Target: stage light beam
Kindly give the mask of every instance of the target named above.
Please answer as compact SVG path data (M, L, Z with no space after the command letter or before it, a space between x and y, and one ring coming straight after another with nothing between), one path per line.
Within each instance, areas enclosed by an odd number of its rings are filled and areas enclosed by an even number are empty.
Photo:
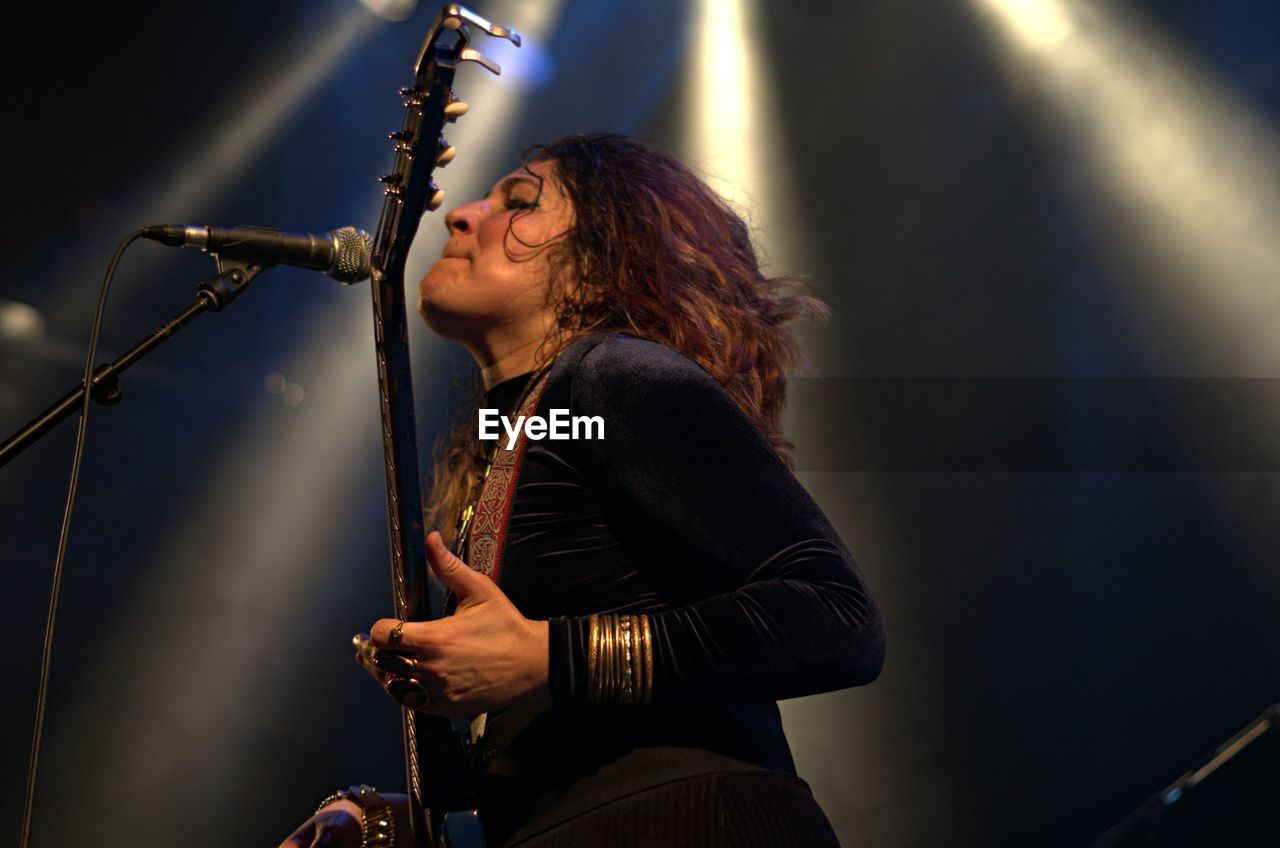
M47 275L53 286L50 301L44 308L51 314L67 314L86 297L84 283L99 278L104 257L129 226L150 223L169 223L203 219L222 192L235 184L248 166L263 152L292 110L315 94L347 57L367 42L387 22L354 3L335 18L316 22L292 41L295 46L254 76L251 85L229 99L228 105L208 121L203 143L179 150L170 162L160 162L137 180L135 193L110 209L112 225L88 231L74 252L49 267ZM127 308L135 294L126 288L115 293L112 302L115 308Z
M1129 304L1132 325L1144 344L1176 376L1275 376L1280 373L1280 242L1280 148L1275 131L1201 65L1132 10L1097 0L970 0L992 32L1012 86L1030 95L1029 101L1070 177L1087 225L1108 259L1120 262L1126 284L1115 296Z
M93 797L143 798L151 787L182 781L188 791L171 799L168 815L173 823L199 819L190 797L222 797L256 767L253 759L273 727L246 715L286 715L298 701L298 671L284 667L290 656L331 644L337 656L345 652L345 635L314 630L346 583L366 580L371 563L352 560L335 569L319 569L351 536L343 527L384 510L379 484L371 502L369 480L380 476L380 433L368 292L358 286L326 299L296 319L307 324L301 339L261 384L273 402L244 417L211 475L187 491L184 518L174 523L147 562L148 576L129 603L131 614L114 632L104 634L98 649L102 658L83 688L95 696L69 708L65 740L104 736L111 748L131 750L128 768L86 768L79 778ZM485 193L496 172L510 166L499 161L520 113L521 86L508 86L473 67L464 82L469 99L484 104L448 130L460 152L457 161L437 176L450 195L447 207ZM235 155L250 157L281 108L304 93L296 86L320 71L318 66L268 100L274 104L215 148L229 170L241 167ZM534 6L510 2L485 11L535 41L553 29L562 5L559 0ZM442 212L427 217L410 257L406 277L411 304L418 280L437 257L445 235ZM421 354L442 355L444 343L423 331L415 339L415 362L423 363ZM375 220L381 201L371 174L364 220ZM356 37L347 32L327 54L331 62ZM164 699L152 700L145 693L161 679L166 683ZM446 387L421 385L416 389L443 399ZM489 56L498 40L485 39L476 46ZM121 808L117 831L136 812ZM183 773L188 762L201 762L197 775ZM111 705L109 722L100 714L104 704ZM372 19L354 4L351 13ZM264 399L255 392L245 403Z
M756 0L698 0L692 21L696 37L685 124L684 153L710 185L749 221L763 264L800 274L813 255L803 240L804 228L789 188L793 183L784 139L778 131L780 110L769 79L761 73L761 57L769 54L768 41L760 36L761 17Z
M685 157L749 223L765 273L809 274L822 254L807 243L806 211L791 191L795 183L785 140L779 131L783 113L762 60L773 53L756 0L698 0L693 15L695 60L687 100ZM878 749L884 743L873 734L844 730L849 722L835 720L857 711L867 718L866 728L884 724L872 714L878 707L856 693L846 692L811 698L791 699L779 706L799 770L808 776L816 796L846 835L858 832L861 812L849 803L849 784L869 780L850 769L848 764L883 760L890 755ZM797 475L831 514L849 514L840 504L841 492L871 493L878 481L868 475L817 472ZM888 540L892 515L869 521L869 516L880 516L883 499L872 495L859 498L858 514ZM848 365L837 340L826 357L804 347L817 372L837 372ZM821 409L791 406L785 423L788 431L804 430ZM812 289L820 296L828 280L815 276ZM872 787L858 785L860 798ZM837 742L832 735L837 723L841 729Z

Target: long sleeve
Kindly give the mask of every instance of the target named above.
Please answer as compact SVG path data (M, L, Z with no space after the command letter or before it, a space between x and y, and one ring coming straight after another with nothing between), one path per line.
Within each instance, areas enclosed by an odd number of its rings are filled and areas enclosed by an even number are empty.
M863 576L825 515L718 383L693 362L663 345L624 336L613 336L588 352L573 371L571 414L603 417L605 438L582 443L591 474L630 538L647 553L642 568L654 570L657 583L669 588L662 608L631 607L652 617L655 660L654 702L720 699L782 699L865 684L877 677L884 659L885 637L881 616ZM551 682L556 703L585 703L588 618L579 616L551 620Z

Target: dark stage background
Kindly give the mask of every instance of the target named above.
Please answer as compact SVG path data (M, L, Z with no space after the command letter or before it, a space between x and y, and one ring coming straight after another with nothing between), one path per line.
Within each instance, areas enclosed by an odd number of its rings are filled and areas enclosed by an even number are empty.
M756 110L728 145L758 155L744 182L777 271L804 273L835 312L829 326L803 329L814 371L794 383L789 411L804 480L859 559L886 611L891 642L885 674L873 686L783 704L797 763L848 846L1085 845L1280 697L1280 241L1280 7L1270 1L865 0L760 4L752 19L709 36L702 4L571 1L472 4L533 36L504 84L461 71L458 86L473 108L457 129L458 161L440 175L452 206L512 168L523 145L581 129L640 133L721 174L732 169L697 146L691 115L735 96ZM358 782L401 784L397 710L351 661L347 640L390 607L368 293L301 270L273 268L224 314L202 318L126 376L121 406L94 410L62 601L33 845L276 845L332 788ZM43 6L13 12L4 57L5 199L0 317L0 435L8 435L78 380L97 287L115 241L148 223L253 223L320 232L351 223L372 230L403 85L434 6L392 24L352 1L228 2L207 9L156 3ZM75 427L70 421L0 472L0 538L8 660L2 690L0 831L18 837L41 638ZM1280 732L1263 737L1168 813L1156 844L1274 845L1280 837ZM187 303L213 263L197 253L142 244L127 254L107 310L102 355L115 356ZM416 326L415 366L426 445L443 424L447 383L462 359ZM706 94L708 45L739 39L755 86ZM442 246L443 226L429 218L415 252L419 274Z

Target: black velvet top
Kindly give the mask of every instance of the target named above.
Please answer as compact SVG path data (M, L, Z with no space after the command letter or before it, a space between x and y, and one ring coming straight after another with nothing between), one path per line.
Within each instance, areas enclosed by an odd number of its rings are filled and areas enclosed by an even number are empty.
M490 716L486 738L494 754L482 793L486 828L527 821L530 816L564 815L585 797L595 802L680 773L741 764L795 773L775 701L869 683L883 663L885 638L881 617L864 579L829 521L751 422L713 378L686 357L663 345L619 334L589 336L570 345L552 367L536 413L546 417L554 407L604 419L604 439L528 440L515 491L498 584L527 618L550 620L550 708L515 707ZM587 703L588 615L603 612L645 613L651 618L655 665L652 705L602 706ZM485 404L508 415L529 374L492 387Z

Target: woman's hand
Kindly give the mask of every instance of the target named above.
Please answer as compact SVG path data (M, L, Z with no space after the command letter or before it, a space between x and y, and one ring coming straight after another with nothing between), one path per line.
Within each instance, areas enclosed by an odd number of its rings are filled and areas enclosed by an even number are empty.
M362 809L349 800L340 799L329 804L319 810L281 844L280 848L359 848L361 841L361 827Z
M435 573L460 601L454 615L437 621L404 623L399 641L392 642L391 634L399 620L382 618L373 624L369 637L357 636L357 659L384 687L391 676L386 669L393 668L398 676L412 676L425 685L431 699L418 710L450 717L468 717L519 702L551 698L547 682L549 658L547 622L527 620L489 578L475 571L447 550L438 532L431 532L426 540L428 562Z

